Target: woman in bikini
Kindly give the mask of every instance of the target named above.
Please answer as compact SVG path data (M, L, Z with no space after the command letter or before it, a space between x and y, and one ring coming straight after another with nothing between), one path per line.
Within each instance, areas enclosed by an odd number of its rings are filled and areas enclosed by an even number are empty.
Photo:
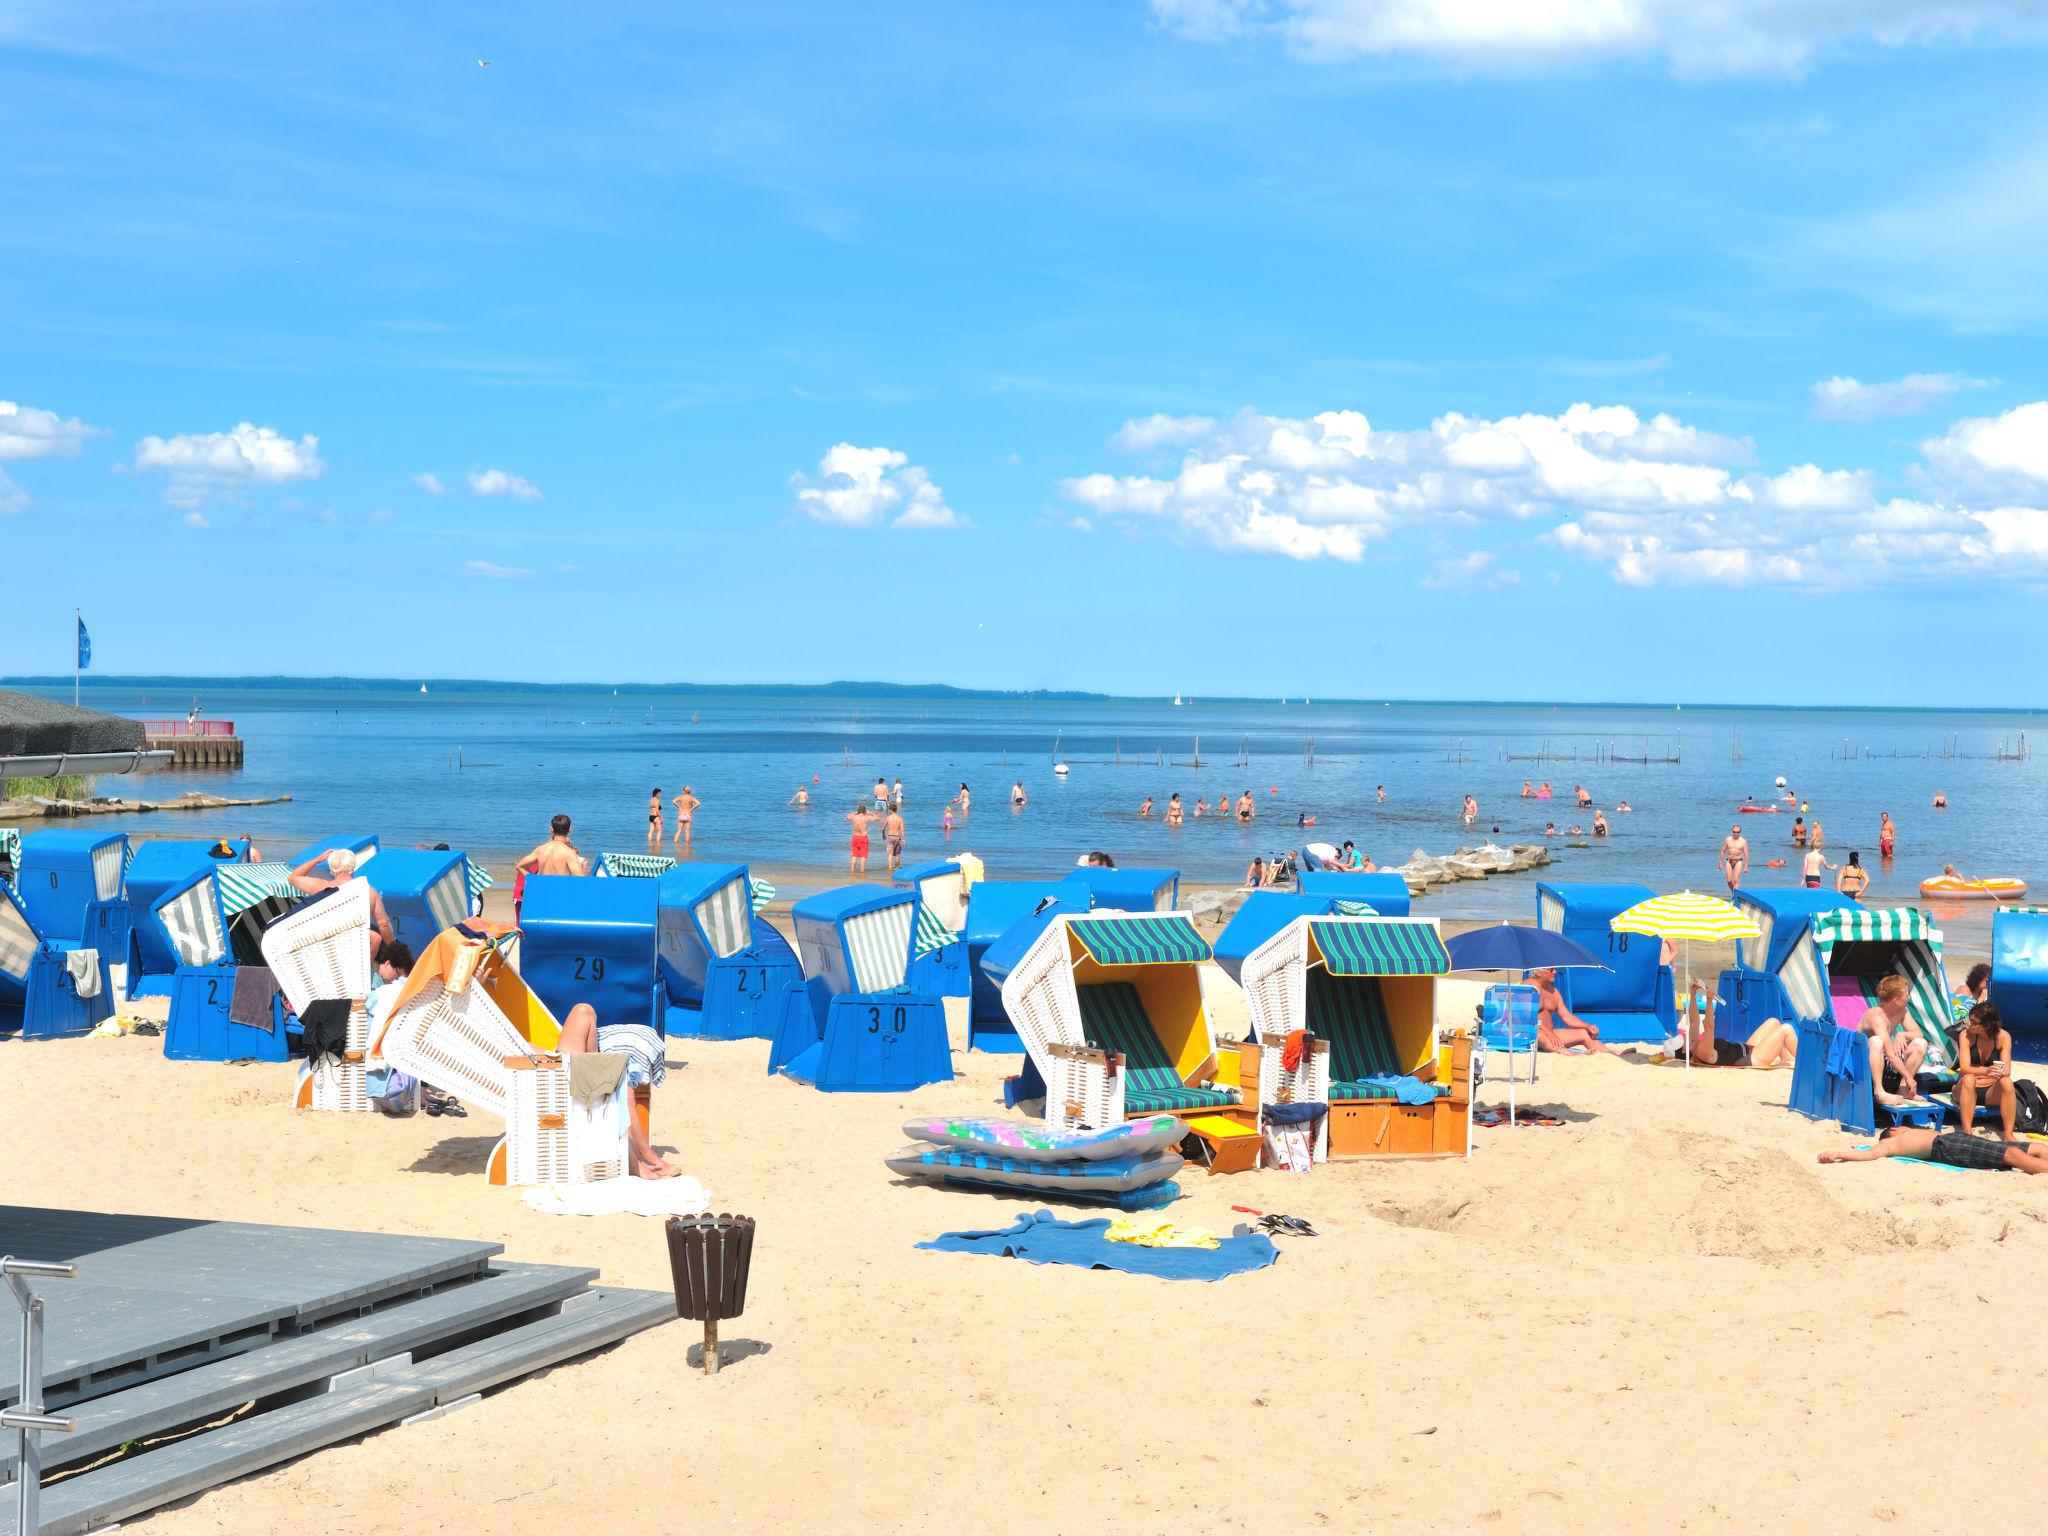
M1869 878L1867 871L1860 863L1860 852L1852 850L1837 875L1836 886L1837 893L1854 898L1860 898L1868 886Z
M1165 821L1168 826L1178 827L1182 825L1184 813L1179 793L1175 792L1170 797L1165 812Z
M648 827L647 840L650 853L658 853L662 843L664 829L662 791L656 786L651 792L648 810Z
M678 812L678 822L675 842L678 847L687 848L692 840L694 811L701 807L702 802L694 794L690 786L686 785L682 793L673 798ZM656 839L658 844L659 835L657 830Z

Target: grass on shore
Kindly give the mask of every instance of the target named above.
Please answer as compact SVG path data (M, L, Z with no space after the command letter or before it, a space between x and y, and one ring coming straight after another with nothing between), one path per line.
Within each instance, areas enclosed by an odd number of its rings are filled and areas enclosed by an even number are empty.
M90 799L96 789L97 775L64 775L52 778L29 777L0 780L0 799L21 798L36 798L66 800Z

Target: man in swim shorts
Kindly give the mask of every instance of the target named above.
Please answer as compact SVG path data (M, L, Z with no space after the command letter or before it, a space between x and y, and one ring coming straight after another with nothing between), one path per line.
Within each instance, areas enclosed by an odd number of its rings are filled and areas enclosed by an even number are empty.
M1740 825L1731 825L1730 833L1721 846L1719 851L1721 869L1731 895L1739 888L1740 882L1749 865L1749 849Z
M870 845L868 828L871 818L867 805L863 803L857 803L855 808L846 818L853 826L850 844L849 873L865 874Z
M589 874L589 866L570 840L571 818L565 814L558 814L551 818L551 835L548 841L538 846L516 864L515 869L522 874L564 875L582 876Z
M906 831L905 821L899 809L892 807L884 821L884 832L888 853L888 869L892 872L901 867Z
M1910 987L1905 977L1894 974L1883 977L1877 985L1877 1005L1867 1010L1856 1027L1869 1038L1871 1076L1879 1104L1898 1104L1918 1100L1917 1073L1927 1058L1927 1042L1907 1023Z
M2037 1143L2002 1141L1958 1131L1937 1131L1895 1126L1882 1131L1875 1146L1820 1152L1817 1160L1823 1164L1877 1160L1894 1157L1916 1158L1956 1168L1975 1170L2015 1170L2030 1174L2048 1174L2048 1157L2035 1150Z

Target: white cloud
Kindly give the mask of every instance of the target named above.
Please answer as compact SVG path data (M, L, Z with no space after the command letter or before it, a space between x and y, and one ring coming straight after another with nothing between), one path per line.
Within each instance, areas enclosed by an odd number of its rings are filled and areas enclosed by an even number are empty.
M1112 445L1127 452L1138 453L1148 452L1162 447L1180 445L1197 440L1211 432L1216 424L1213 419L1201 416L1173 417L1163 413L1156 413L1143 419L1126 422L1112 438Z
M842 442L826 451L814 476L800 473L791 477L799 511L814 521L837 527L872 528L884 525L904 530L961 528L970 524L947 504L943 492L924 468L910 463L906 453L885 447L862 448Z
M1498 67L1579 66L1593 56L1659 56L1683 73L1795 73L1815 50L1832 43L1867 39L1893 48L1941 37L2038 36L2046 19L2040 0L1888 0L1862 7L1808 0L1570 0L1206 0L1149 0L1155 21L1185 35L1212 41L1254 31L1273 33L1306 57L1331 60L1367 55L1411 54Z
M493 580L521 580L533 577L535 572L530 569L506 566L479 559L473 559L464 563L461 569L464 573Z
M411 476L412 483L430 495L439 497L447 494L447 487L434 472L422 472Z
M105 434L106 429L89 426L77 419L64 419L50 411L0 399L0 462L76 456L87 439ZM31 505L27 492L0 471L0 515L16 514Z
M1752 444L1660 415L1645 420L1627 406L1578 404L1557 415L1527 414L1490 420L1449 413L1420 430L1381 430L1353 410L1294 420L1244 411L1188 444L1176 472L1156 475L1087 474L1061 482L1060 493L1084 515L1221 549L1356 563L1421 533L1435 541L1484 525L1513 528L1608 569L1623 584L1691 583L1845 585L1943 574L2048 579L2048 511L2033 510L2048 477L2048 401L1968 422L1925 444L1911 496L1886 496L1871 470L1797 464L1772 473L1756 469ZM1436 562L1424 583L1440 586L1515 579L1491 551L1470 550ZM1993 499L1985 487L2020 487Z
M1865 384L1850 376L1836 376L1813 384L1814 415L1822 420L1864 421L1918 415L1964 389L1983 387L1987 381L1973 379L1959 373L1915 373L1890 382Z
M72 457L78 455L86 439L107 434L106 429L89 426L75 418L67 420L48 410L0 399L0 461L15 461L49 457Z
M210 520L203 513L196 511L190 511L185 514L181 520L185 526L196 529L205 529L211 526Z
M1945 435L1924 442L1921 449L1931 463L1945 475L1975 487L2026 485L2048 486L2048 401L2026 404L1993 417L1971 418L1955 423Z
M541 491L524 477L494 468L468 474L467 483L472 494L485 497L507 496L519 500L529 501L541 499Z
M387 523L393 519L394 513L391 508L385 507L371 510L367 521L373 524Z
M131 467L137 471L163 470L169 477L164 499L175 507L196 507L209 498L263 486L272 486L319 478L326 467L317 455L318 438L310 434L294 441L267 427L258 428L244 421L228 432L144 438L137 446Z

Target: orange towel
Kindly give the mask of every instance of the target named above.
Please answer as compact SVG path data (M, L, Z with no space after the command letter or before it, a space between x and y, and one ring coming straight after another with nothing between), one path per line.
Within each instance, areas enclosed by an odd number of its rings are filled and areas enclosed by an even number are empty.
M1304 1030L1294 1030L1289 1032L1284 1043L1281 1058L1283 1070L1291 1072L1298 1068L1306 1051L1308 1032Z

